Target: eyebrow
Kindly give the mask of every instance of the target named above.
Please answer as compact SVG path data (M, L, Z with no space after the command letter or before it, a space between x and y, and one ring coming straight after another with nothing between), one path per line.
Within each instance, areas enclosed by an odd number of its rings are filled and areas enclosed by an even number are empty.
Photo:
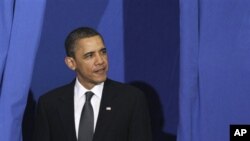
M99 50L101 51L105 50L106 52L107 49L105 47Z
M91 52L88 52L82 55L85 56L95 53L94 52L94 51L89 51Z
M90 54L94 54L95 52L96 51L92 51L88 52L82 55L85 56L86 56ZM99 50L100 51L107 51L106 47L104 47Z

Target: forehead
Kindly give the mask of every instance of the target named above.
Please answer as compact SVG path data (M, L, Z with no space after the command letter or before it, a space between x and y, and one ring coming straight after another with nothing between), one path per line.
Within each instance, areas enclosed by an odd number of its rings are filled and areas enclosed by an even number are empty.
M78 40L75 45L76 45L76 51L78 50L89 51L93 51L101 49L105 47L103 41L101 37L97 35L97 36L90 37L81 39Z

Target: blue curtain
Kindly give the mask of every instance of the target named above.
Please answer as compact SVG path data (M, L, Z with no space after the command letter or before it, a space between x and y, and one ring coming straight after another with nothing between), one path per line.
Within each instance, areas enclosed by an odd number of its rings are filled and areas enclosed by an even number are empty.
M18 141L22 140L22 135L21 126L23 114L25 108L31 80L34 62L37 49L39 42L42 25L43 21L43 17L45 6L46 0L1 0L0 3L0 83L0 141Z
M250 124L250 101L249 103L250 95L250 45L250 1L244 0L239 1L231 0L180 0L180 40L181 38L180 52L180 121L178 133L178 141L224 141L229 140L229 132L230 124Z

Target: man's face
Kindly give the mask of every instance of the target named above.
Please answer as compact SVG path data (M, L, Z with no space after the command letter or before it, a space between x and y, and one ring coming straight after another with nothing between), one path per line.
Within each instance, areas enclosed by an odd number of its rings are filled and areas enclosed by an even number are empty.
M105 81L107 77L108 65L108 59L105 46L100 36L95 36L87 38L81 39L76 43L75 53L75 57L66 57L65 61L68 66L72 69L76 71L77 77L82 85L88 89L90 89L94 86L100 83ZM71 62L66 62L69 61ZM72 64L67 64L70 63Z

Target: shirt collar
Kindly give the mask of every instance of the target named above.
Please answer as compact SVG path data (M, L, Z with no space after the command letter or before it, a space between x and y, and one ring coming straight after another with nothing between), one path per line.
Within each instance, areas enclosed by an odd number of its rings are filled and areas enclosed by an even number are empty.
M96 85L91 89L89 90L84 87L79 81L77 77L76 79L75 86L75 96L77 96L79 98L83 96L84 96L84 94L88 91L92 91L95 95L96 96L99 98L100 98L102 97L102 93L104 85L104 82L100 83L101 84Z

